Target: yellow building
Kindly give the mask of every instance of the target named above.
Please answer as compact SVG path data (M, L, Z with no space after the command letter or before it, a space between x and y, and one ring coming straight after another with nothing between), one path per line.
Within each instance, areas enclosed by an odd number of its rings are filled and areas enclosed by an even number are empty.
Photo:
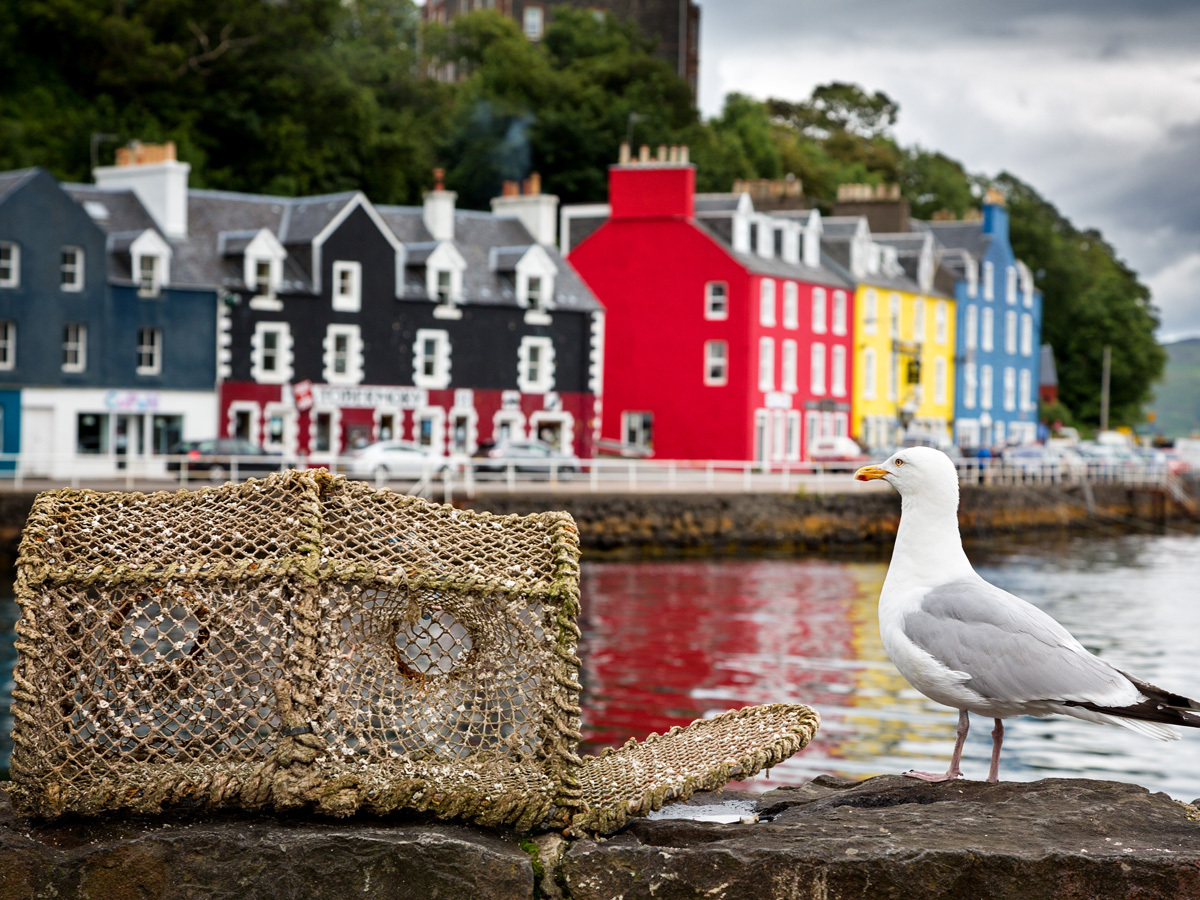
M854 373L855 395L852 407L852 433L866 447L877 450L893 448L903 439L919 436L941 445L950 443L953 408L955 327L954 299L937 292L920 293L914 283L908 290L895 279L887 279L887 284L860 283L856 292L855 352Z

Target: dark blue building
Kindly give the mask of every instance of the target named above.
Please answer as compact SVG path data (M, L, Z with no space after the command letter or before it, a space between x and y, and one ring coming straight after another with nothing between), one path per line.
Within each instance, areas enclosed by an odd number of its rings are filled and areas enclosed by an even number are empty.
M101 475L129 465L149 474L162 470L158 457L182 437L212 435L216 426L216 293L211 285L188 282L186 268L172 265L177 246L131 190L61 185L42 168L0 174L0 375L1 453L22 453L28 475Z

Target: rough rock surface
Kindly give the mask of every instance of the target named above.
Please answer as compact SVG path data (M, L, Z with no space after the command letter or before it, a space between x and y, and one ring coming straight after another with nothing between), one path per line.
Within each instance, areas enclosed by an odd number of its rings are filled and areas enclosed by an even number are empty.
M47 898L96 900L310 898L596 898L821 898L972 898L976 900L1070 898L1078 900L1200 898L1200 811L1126 783L1063 779L993 785L975 782L930 785L892 775L857 783L821 777L808 785L756 796L727 793L695 797L692 805L747 798L758 806L759 823L724 825L678 819L636 821L608 840L563 841L550 834L523 841L515 835L411 818L330 821L301 817L238 816L146 819L115 818L47 824L16 820L0 792L0 900Z

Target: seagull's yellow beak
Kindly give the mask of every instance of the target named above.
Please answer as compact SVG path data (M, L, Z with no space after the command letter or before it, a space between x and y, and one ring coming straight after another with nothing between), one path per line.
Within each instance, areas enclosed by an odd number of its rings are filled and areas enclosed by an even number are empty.
M855 480L866 481L882 479L890 473L885 469L879 466L872 465L860 468L855 474Z

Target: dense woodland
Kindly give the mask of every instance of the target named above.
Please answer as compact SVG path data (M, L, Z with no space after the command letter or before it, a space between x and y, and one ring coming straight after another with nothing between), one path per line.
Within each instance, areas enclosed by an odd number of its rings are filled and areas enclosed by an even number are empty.
M694 109L689 89L627 24L587 12L558 11L542 42L529 43L511 21L489 11L470 14L448 27L423 25L412 0L22 0L0 19L0 171L41 164L62 180L87 181L93 160L109 163L115 147L132 139L177 142L180 157L192 163L192 186L293 195L361 188L376 203L417 203L435 165L443 167L463 206L485 208L503 181L540 171L545 188L567 202L603 200L606 172L620 142L689 144L701 190L729 190L734 178L798 176L810 201L827 212L840 182L898 182L919 218L945 209L959 215L976 205L984 187L995 186L1008 196L1014 248L1033 270L1046 299L1043 338L1056 349L1062 406L1048 416L1089 426L1098 420L1102 347L1113 345L1112 421L1136 425L1166 358L1152 335L1158 321L1148 291L1096 231L1080 231L1032 187L1011 174L979 175L933 149L898 146L891 133L900 109L889 97L846 84L824 84L800 102L729 95L720 116L703 122ZM459 76L452 84L431 77L449 67Z

